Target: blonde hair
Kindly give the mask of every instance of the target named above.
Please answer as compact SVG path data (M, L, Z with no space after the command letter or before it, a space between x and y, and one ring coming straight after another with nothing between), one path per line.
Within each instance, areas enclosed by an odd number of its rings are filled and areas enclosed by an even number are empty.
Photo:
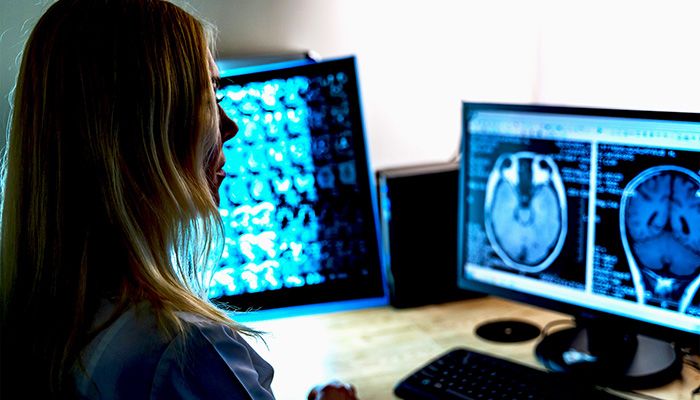
M202 23L175 5L161 0L58 0L41 18L27 41L18 78L5 169L0 246L2 313L2 392L8 391L15 376L35 376L37 394L50 396L64 389L71 369L89 338L92 319L100 299L113 298L121 311L138 302L148 301L157 316L161 330L171 335L185 330L176 312L192 312L245 333L256 333L231 321L226 314L208 302L197 279L213 245L222 234L221 221L205 175L205 162L218 150L215 103L207 63L207 35Z

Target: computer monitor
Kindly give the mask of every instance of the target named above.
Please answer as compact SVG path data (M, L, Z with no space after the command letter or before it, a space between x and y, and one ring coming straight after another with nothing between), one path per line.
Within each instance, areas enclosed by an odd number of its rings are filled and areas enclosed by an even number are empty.
M665 341L680 341L697 345L700 331L700 114L524 105L464 103L460 188L458 284L462 287L574 314L578 327L543 340L538 347L538 356L550 369L591 373L598 379L606 378L639 383L647 377L675 376L679 369L679 357L670 354ZM656 361L640 366L641 352L657 352ZM665 364L658 357L668 357L668 368L660 368ZM616 368L599 368L604 361ZM638 368L634 377L629 369Z
M211 271L209 296L216 301L241 309L269 310L274 308L354 300L385 302L379 256L377 219L373 177L370 170L364 131L355 59L351 57L319 62L304 60L252 66L227 70L222 62L220 88L217 94L222 108L239 127L238 135L224 145L226 177L220 189L220 213L225 229L223 255Z

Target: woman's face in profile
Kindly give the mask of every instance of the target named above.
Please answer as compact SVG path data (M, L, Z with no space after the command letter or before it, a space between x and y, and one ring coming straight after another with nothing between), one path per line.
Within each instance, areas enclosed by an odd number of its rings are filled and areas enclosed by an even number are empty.
M234 121L230 119L221 106L217 104L216 125L218 132L218 142L217 147L214 152L208 163L206 172L212 194L216 204L219 205L219 188L226 175L223 169L225 158L223 152L223 143L235 136L239 128ZM212 85L214 91L218 88L219 74L218 68L210 52L208 58L209 69Z

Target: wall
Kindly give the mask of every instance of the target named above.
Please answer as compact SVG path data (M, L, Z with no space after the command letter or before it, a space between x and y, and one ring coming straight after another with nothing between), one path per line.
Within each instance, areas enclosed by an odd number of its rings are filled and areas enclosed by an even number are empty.
M371 158L375 167L447 160L457 151L461 126L460 117L462 99L513 101L531 101L537 58L537 27L525 16L533 12L525 5L517 5L504 15L500 2L454 1L423 1L259 0L255 2L229 2L232 6L201 1L197 6L202 14L216 17L212 20L220 27L220 55L225 57L257 47L273 49L279 42L287 49L311 49L327 57L357 54Z
M11 107L10 103L11 99L10 93L13 89L24 43L29 33L45 6L43 1L11 0L0 0L0 148L4 148L5 142L5 130L7 126Z
M699 9L693 1L670 0L666 1L598 0L578 1L531 0L525 1L439 0L190 0L189 4L202 16L217 25L220 31L219 57L230 57L242 54L296 50L313 50L325 57L355 54L358 60L371 160L375 168L447 160L457 151L460 133L460 101L536 102L614 107L681 110L700 110L699 51L694 51L700 38L700 25L693 20ZM22 38L22 26L30 27L43 8L44 1L1 0L2 26L0 40L0 126L5 126L9 108L7 98L16 70L14 63Z
M543 102L623 108L700 112L700 25L697 20L700 4L696 1L592 0L585 2L552 2L547 5L547 14L552 17L543 20L538 88L538 100Z

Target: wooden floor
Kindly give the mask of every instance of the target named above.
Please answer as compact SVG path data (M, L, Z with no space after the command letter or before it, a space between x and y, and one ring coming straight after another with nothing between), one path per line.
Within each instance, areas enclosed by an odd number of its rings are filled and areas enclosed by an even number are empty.
M535 340L518 344L500 344L484 341L473 334L475 326L487 320L502 318L521 318L543 326L550 322L570 320L567 316L536 308L488 297L472 300L400 310L386 307L308 316L286 318L255 322L247 325L269 332L265 337L267 344L251 343L276 369L273 388L278 399L303 400L313 385L335 378L354 383L362 400L394 399L392 388L398 381L422 364L452 347L469 347L522 363L538 367L533 351ZM661 399L691 400L691 391L700 384L700 374L685 366L682 379L664 387L642 392Z

